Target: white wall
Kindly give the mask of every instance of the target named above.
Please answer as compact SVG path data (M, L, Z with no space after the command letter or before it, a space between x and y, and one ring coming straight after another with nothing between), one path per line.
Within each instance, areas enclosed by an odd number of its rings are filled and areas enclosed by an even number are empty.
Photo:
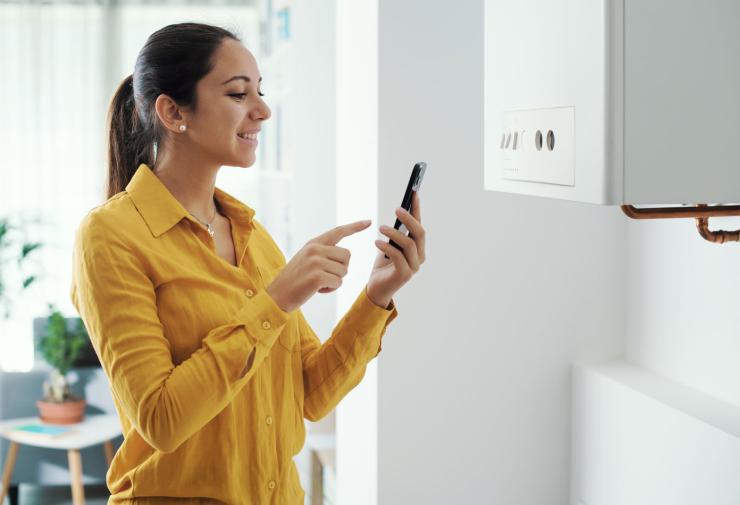
M336 225L336 167L335 138L336 131L335 44L335 2L319 2L310 5L304 2L282 2L290 5L290 17L291 37L289 61L286 65L290 78L290 97L284 120L291 121L289 140L292 153L290 207L291 239L284 252L288 261L311 239ZM324 341L329 338L336 321L337 292L315 295L300 308L319 338ZM306 421L307 439L302 451L294 457L308 504L311 494L311 433L334 433L336 414L333 412L318 422ZM270 88L266 86L268 105Z
M362 219L372 219L372 225L363 231L343 240L341 245L352 250L349 274L345 276L339 296L337 318L341 318L365 285L378 251L372 243L379 234L377 165L378 147L377 64L377 0L337 0L336 22L337 48L337 222L343 224ZM377 500L377 361L373 360L368 365L361 383L348 394L336 409L337 477L336 504L375 505Z
M377 365L377 503L459 503L604 505L614 503L726 504L739 502L733 476L722 470L739 466L737 435L740 431L740 372L738 368L740 316L734 306L740 292L735 282L737 244L716 245L699 238L692 220L630 221L617 208L483 191L483 1L448 3L412 0L378 3L378 102L377 135L378 209L380 222L391 224L414 161L429 162L421 196L423 221L427 230L427 261L418 275L395 296L400 316L387 331ZM350 79L340 80L339 99L363 112L345 124L364 129L374 120L361 96L372 91L372 50L366 47L353 58L342 55ZM372 449L359 443L340 460L340 503L356 503L359 495L370 492L361 503L373 503ZM374 377L370 375L342 407L359 418L373 413ZM714 221L713 227L738 228L740 219ZM360 154L362 181L368 176L367 158ZM338 134L362 138L339 127ZM375 137L369 132L363 154ZM374 194L374 184L369 180L367 194ZM348 178L338 187L353 187Z
M483 191L482 155L483 85L483 2L430 2L413 0L379 3L379 209L382 221L392 222L394 206L398 206L414 161L425 160L428 167L421 192L422 220L428 232L427 261L418 275L396 295L399 316L387 333L378 363L378 504L423 503L565 504L569 495L571 362L580 360L597 361L619 356L623 350L626 275L625 260L626 219L616 207L603 207Z
M626 357L634 363L726 402L740 406L740 302L740 243L714 244L699 237L693 220L673 220L631 222L628 227L628 251L629 267ZM740 229L740 218L710 219L710 229Z
M740 351L737 279L739 243L713 244L699 237L693 220L630 221L627 246L628 270L626 317L626 362L578 367L574 384L572 505L655 505L734 505L740 502L740 395L740 372L736 364ZM712 228L738 229L739 218L710 220Z
M336 133L335 40L335 2L319 2L310 5L303 2L295 2L291 5L292 47L292 100L291 104L294 124L292 139L295 161L293 176L293 196L295 203L291 218L294 240L290 251L285 251L288 260L309 240L336 225L336 158L335 137ZM323 341L328 338L335 323L336 292L328 294L317 294L301 307L310 324Z

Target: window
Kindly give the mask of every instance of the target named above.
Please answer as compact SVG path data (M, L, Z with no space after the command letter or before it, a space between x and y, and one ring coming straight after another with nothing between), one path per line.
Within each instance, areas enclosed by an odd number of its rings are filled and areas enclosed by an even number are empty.
M290 132L282 118L290 97L283 77L287 69L285 20L273 15L271 1L261 8L255 1L190 3L161 1L145 3L81 1L24 2L0 2L0 61L4 62L0 80L0 137L3 151L0 160L0 217L40 217L41 225L23 230L29 240L43 241L43 247L34 253L40 278L14 302L10 320L0 321L0 370L24 371L33 368L32 318L48 316L47 303L54 303L68 318L77 315L69 299L72 242L78 222L91 208L103 202L106 172L105 121L110 98L121 81L133 71L135 60L148 35L167 24L190 21L218 24L234 31L256 57L264 78L262 87L274 116L263 125L257 163L250 168L222 167L217 185L251 206L284 251L290 251L291 153L282 142Z

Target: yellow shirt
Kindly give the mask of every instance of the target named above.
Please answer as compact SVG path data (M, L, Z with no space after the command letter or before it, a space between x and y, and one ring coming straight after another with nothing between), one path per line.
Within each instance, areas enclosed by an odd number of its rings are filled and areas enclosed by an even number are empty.
M141 164L126 189L90 211L83 219L75 235L71 300L82 318L108 379L125 438L106 475L111 504L135 504L140 505L214 503L233 505L304 504L304 494L293 459L305 443L304 417L315 422L328 414L363 378L367 364L380 352L382 335L397 313L393 300L386 309L371 302L364 288L323 346L299 309L285 313L264 290L287 262L282 252L248 206L216 187L215 198L230 222L238 267L220 257L207 230L181 205L146 164ZM256 348L253 366L240 378L250 354Z

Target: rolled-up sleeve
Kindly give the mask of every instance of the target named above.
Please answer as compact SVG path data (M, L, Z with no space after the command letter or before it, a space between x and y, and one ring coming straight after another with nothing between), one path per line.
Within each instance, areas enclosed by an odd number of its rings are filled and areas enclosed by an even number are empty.
M388 326L399 314L392 299L388 308L380 307L370 300L364 287L351 307L334 329L329 339L322 344L300 310L296 310L299 324L304 387L304 417L312 421L318 421L334 409L341 399L359 383L363 377L368 363L380 353L383 336Z
M290 316L263 290L248 298L227 324L214 328L203 338L201 347L180 364L174 366L169 342L165 336L157 310L155 289L140 255L133 251L113 225L91 213L83 220L75 235L73 258L73 278L70 293L71 299L85 324L92 343L111 385L111 389L128 418L145 441L155 449L165 453L173 451L219 413L252 377L269 352ZM252 351L254 355L251 368L242 376Z

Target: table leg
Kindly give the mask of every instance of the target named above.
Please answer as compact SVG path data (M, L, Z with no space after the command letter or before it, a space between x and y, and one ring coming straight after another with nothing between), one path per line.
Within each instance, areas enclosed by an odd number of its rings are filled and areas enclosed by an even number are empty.
M8 495L9 501L9 505L18 505L19 503L19 484L11 484L9 490Z
M8 494L10 483L16 460L19 444L14 441L10 441L2 479L2 486L0 489L0 504L4 502L5 496Z
M323 505L324 501L323 478L323 466L319 457L315 450L310 450L311 458L311 502L310 500L311 505Z
M112 443L110 440L104 442L104 448L107 465L109 467L111 465L114 453Z
M82 464L80 450L70 449L68 452L68 458L71 477L71 483L73 502L74 505L84 505L85 501L84 496L84 487L82 481Z

